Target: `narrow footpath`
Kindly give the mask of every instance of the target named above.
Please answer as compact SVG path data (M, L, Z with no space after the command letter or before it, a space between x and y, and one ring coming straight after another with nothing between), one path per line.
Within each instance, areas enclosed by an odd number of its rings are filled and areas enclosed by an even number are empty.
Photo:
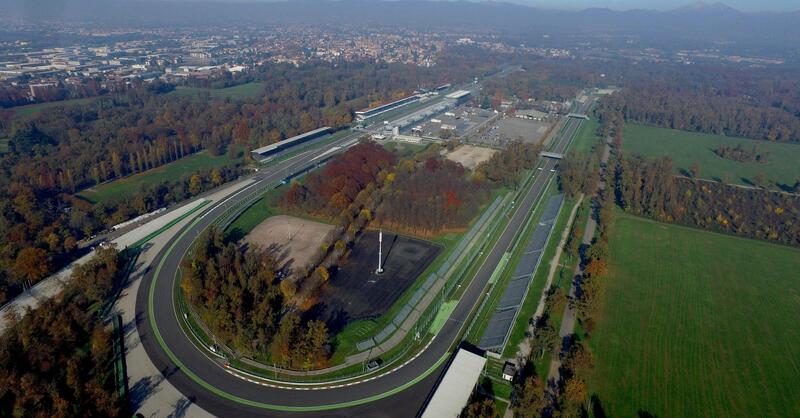
M562 342L574 333L576 318L576 312L569 302L565 308L559 333ZM586 223L582 240L582 246L590 245L595 234L597 223L595 217L597 203L593 201L592 212L588 218ZM560 380L560 373L561 361L559 356L554 356L551 361L548 374L548 385L552 388L557 387ZM607 139L604 148L603 154L601 158L601 164L600 181L598 187L598 192L594 197L605 189L605 168L610 156L610 139ZM569 298L574 300L576 289L576 278L581 276L583 272L580 261L574 271L572 284L569 293Z

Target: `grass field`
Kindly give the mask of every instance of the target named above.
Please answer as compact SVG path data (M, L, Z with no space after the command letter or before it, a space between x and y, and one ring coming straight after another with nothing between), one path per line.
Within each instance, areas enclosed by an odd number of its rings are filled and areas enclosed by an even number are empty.
M223 166L236 161L229 158L227 153L219 156L212 156L206 152L202 152L166 165L138 174L109 182L80 192L79 196L93 203L104 202L113 202L132 195L140 186L157 184L163 181L174 181L187 174L200 170Z
M21 106L10 108L15 112L15 116L19 117L30 116L40 112L46 109L63 106L83 104L87 104L97 99L96 97L86 98L74 99L33 104Z
M9 143L9 139L7 138L0 138L0 154L4 153L8 151Z
M231 87L218 89L178 86L171 92L166 94L170 96L175 96L198 97L201 93L206 92L213 98L247 99L257 97L264 91L264 84L260 82L252 82Z
M800 173L800 145L789 144L688 132L641 125L626 124L623 133L623 150L651 157L671 156L676 172L685 174L692 163L697 163L700 168L700 177L719 181L727 179L733 184L751 185L758 174L763 173L772 186L779 189L781 184L793 186ZM750 150L754 145L759 147L760 152L768 152L768 163L743 163L721 158L712 151L721 145L735 146L740 143L745 150Z
M584 153L589 153L596 144L600 144L601 138L596 134L599 124L596 119L584 120L571 146L571 150L572 150Z
M610 239L611 263L606 293L606 304L590 343L595 353L597 365L589 388L599 396L607 416L636 416L637 411L646 411L659 417L777 417L800 416L800 303L800 249L775 245L619 215Z

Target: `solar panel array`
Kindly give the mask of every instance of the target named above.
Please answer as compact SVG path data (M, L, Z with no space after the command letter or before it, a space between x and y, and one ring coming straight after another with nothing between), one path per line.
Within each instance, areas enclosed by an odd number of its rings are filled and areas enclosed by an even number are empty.
M493 203L487 208L475 224L466 235L462 238L457 246L451 253L447 259L436 272L429 275L421 286L395 316L389 324L376 335L371 338L359 342L355 345L359 351L364 351L383 341L397 329L406 319L438 279L444 278L447 272L462 253L468 244L487 221L493 214L499 206L502 200L499 196Z
M481 337L479 347L483 349L501 348L505 343L520 307L527 294L528 288L545 248L547 241L564 200L564 195L556 195L549 199L538 224L526 245L509 282L500 298L495 311L491 317Z

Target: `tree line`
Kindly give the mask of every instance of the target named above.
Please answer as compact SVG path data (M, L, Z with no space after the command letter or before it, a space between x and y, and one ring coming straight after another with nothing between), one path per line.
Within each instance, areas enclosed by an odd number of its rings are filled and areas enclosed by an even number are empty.
M713 150L715 154L722 158L734 161L747 163L754 162L764 164L768 163L768 153L759 153L758 148L754 145L751 150L747 150L742 147L741 144L737 144L734 148L726 145L721 145Z
M0 415L9 417L38 416L66 417L71 416L96 416L113 417L125 415L125 400L117 395L113 363L115 359L112 346L113 335L98 314L96 307L106 302L122 269L123 260L114 248L99 248L94 258L73 270L71 282L60 295L44 302L21 318L12 317L10 325L0 337Z
M754 188L745 188L713 182L671 176L672 164L668 157L657 160L649 160L637 155L626 155L619 160L614 177L617 204L627 212L671 223L675 223L794 246L800 245L800 224L793 221L800 217L800 196Z
M627 80L622 90L605 98L601 106L621 113L627 121L675 129L780 142L800 142L800 97L796 93L800 87L796 74L777 70L740 69L724 67L679 70L669 68L648 77L638 74Z

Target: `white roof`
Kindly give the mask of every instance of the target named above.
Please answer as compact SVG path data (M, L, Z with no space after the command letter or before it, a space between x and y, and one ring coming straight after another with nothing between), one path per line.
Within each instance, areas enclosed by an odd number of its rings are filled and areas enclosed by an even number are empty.
M278 148L278 147L290 145L291 143L299 141L310 136L315 135L324 131L328 131L332 128L328 127L325 127L314 130L274 143L251 151L253 153L261 154L269 152L274 150Z
M440 383L422 415L422 418L457 418L468 401L486 362L486 358L460 348L457 354Z
M458 90L458 91L448 94L445 97L449 99L458 99L466 96L470 94L471 94L471 92L466 90Z

